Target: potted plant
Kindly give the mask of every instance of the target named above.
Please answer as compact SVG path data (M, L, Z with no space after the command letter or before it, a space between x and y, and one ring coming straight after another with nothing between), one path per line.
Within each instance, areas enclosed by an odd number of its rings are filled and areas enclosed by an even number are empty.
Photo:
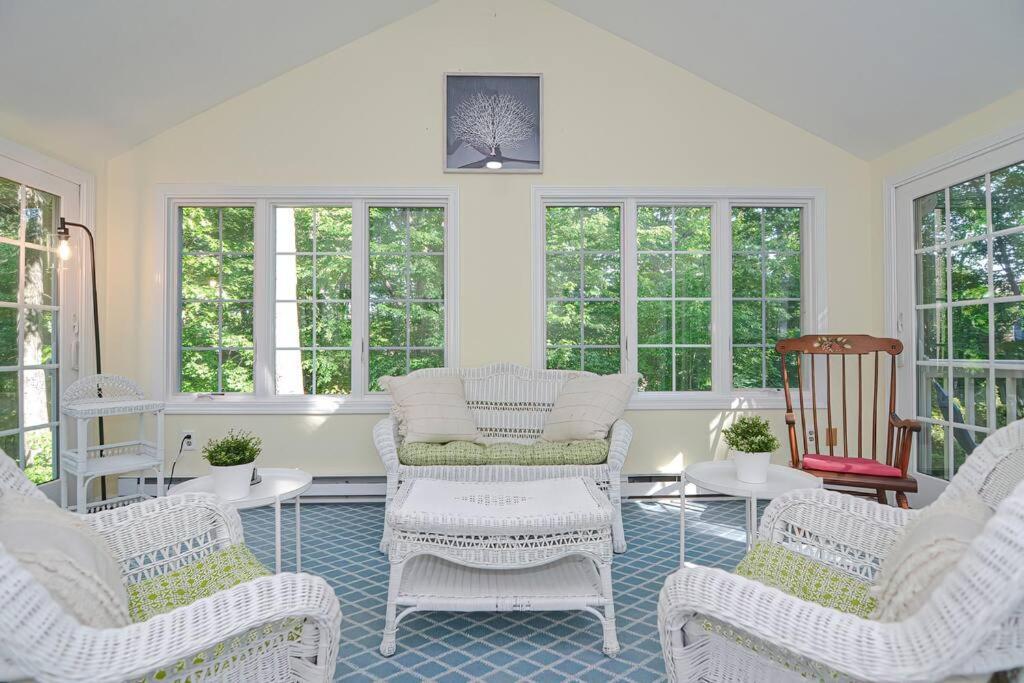
M254 461L261 454L262 440L246 431L229 430L228 434L220 439L211 439L202 450L203 456L210 464L213 478L214 490L217 495L226 500L236 500L247 496L254 469Z
M779 448L780 442L772 432L768 422L763 418L755 416L742 416L729 427L722 430L726 443L734 453L737 480L747 483L764 483L767 479L768 469L772 453Z

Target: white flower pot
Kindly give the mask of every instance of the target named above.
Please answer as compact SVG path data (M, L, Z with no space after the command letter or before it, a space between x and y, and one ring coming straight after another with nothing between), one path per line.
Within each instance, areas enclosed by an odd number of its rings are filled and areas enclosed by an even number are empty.
M225 500L237 500L243 498L248 494L255 463L242 464L244 465L226 466L211 466L213 481L214 491L217 496Z
M750 453L735 451L733 455L736 467L736 476L739 481L746 483L764 483L767 479L768 470L772 454L770 452L758 453Z

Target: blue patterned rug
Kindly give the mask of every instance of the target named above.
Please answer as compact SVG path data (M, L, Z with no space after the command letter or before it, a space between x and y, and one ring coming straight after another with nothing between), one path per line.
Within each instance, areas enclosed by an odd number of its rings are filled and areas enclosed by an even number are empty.
M578 612L496 613L415 613L399 625L397 654L386 659L377 651L383 629L388 577L388 560L377 550L383 523L383 504L303 504L303 570L323 576L335 589L341 602L343 621L336 680L353 681L505 681L652 681L665 679L656 621L657 596L667 575L678 568L678 505L655 502L624 503L624 522L629 551L614 558L613 573L620 654L612 660L601 653L602 630L595 616ZM745 552L744 509L742 501L687 502L687 561L732 569ZM274 556L273 508L265 507L242 512L247 542L261 560L273 568ZM283 569L294 570L294 519L290 504L282 511Z

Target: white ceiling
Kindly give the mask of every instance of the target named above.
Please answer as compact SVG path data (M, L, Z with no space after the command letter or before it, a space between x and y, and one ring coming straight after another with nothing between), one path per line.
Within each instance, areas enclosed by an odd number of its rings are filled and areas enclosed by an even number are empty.
M871 159L1024 86L1024 0L550 0L557 5L863 158ZM51 150L77 145L99 158L110 157L217 104L428 5L432 0L0 0L0 124L28 131Z
M84 139L100 158L112 156L213 106L428 5L435 0L0 0L0 115L9 122L76 144Z
M865 159L871 159L1024 87L1024 0L550 0L557 5Z

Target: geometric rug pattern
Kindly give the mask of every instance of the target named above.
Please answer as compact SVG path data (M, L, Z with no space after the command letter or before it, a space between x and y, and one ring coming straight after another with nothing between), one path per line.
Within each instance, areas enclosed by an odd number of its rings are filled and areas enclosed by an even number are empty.
M645 501L622 504L628 552L613 556L613 580L617 628L621 651L614 659L602 655L602 630L597 618L582 612L462 613L434 612L414 613L402 621L398 631L396 654L387 659L378 652L384 622L389 562L377 549L383 526L383 504L302 504L303 570L326 578L340 599L343 618L336 679L340 681L488 681L662 681L665 673L656 625L656 602L665 577L678 568L678 503ZM691 501L687 501L687 562L733 569L745 552L745 512L742 500ZM273 508L267 507L241 511L247 543L260 560L272 569L274 561ZM282 554L284 571L294 570L294 516L290 505L282 506Z

